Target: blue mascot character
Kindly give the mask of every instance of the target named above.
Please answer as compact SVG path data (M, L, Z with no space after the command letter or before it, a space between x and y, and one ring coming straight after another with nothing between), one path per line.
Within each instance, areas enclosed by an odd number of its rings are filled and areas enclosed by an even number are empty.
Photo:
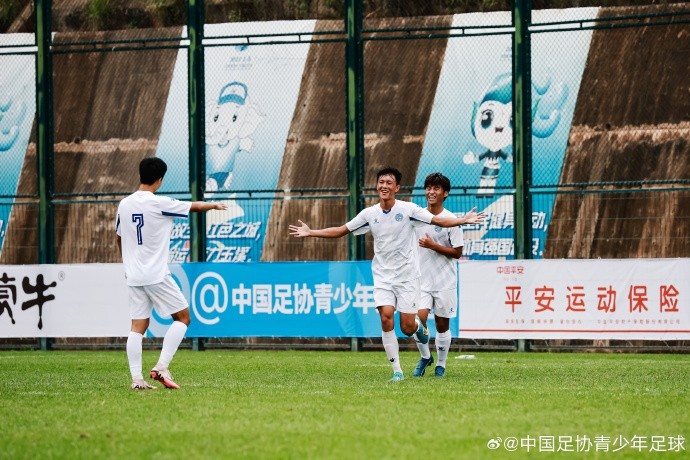
M497 76L485 92L479 104L474 103L471 121L472 135L487 150L478 155L469 150L463 157L463 162L469 165L483 160L483 166L480 176L478 195L489 197L493 195L501 167L501 160L512 163L512 145L514 128L512 113L512 74L504 73ZM534 81L533 86L532 132L535 137L544 138L550 136L559 124L563 106L568 94L568 87L563 83L553 85L548 75L541 81Z
M512 155L505 152L508 147L512 145L513 135L512 100L512 74L506 73L498 76L486 91L479 104L475 103L473 108L472 123L471 127L473 135L480 144L488 150L478 155L471 151L467 152L462 159L465 164L470 164L483 161L483 168L481 173L478 194L488 196L492 195L498 179L501 165L500 160L512 162Z

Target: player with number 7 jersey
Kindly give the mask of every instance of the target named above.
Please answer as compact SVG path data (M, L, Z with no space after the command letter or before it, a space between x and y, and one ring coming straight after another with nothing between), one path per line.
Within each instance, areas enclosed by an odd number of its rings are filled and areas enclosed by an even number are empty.
M139 286L153 284L161 282L169 272L168 261L171 234L174 217L187 218L189 214L192 202L186 201L179 201L166 196L155 195L152 191L138 190L121 201L118 210L117 230L122 240L122 257L128 286Z
M118 207L116 225L117 242L121 252L129 295L131 327L127 342L127 351L133 390L156 389L142 378L142 350L143 336L148 327L154 305L160 316L172 316L173 322L165 334L160 356L157 363L149 373L150 377L162 383L166 388L179 389L168 369L191 321L188 303L173 279L168 266L169 250L173 219L177 217L186 218L190 212L201 212L215 209L222 210L228 208L224 203L179 201L165 196L154 195L161 185L168 166L161 158L149 157L142 160L139 165L140 185L137 191L121 200Z

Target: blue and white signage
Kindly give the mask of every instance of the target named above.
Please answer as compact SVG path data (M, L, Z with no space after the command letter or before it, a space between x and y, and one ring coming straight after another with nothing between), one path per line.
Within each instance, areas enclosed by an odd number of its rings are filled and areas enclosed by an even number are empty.
M463 256L473 259L514 259L513 236L514 226L512 195L504 195L500 188L513 188L512 51L512 34L449 39L416 180L416 187L423 187L425 177L430 173L440 171L449 177L453 186L464 186L478 194L474 205L489 216L484 224L465 229L466 244ZM533 184L557 185L559 181L577 96L592 34L591 29L573 32L548 32L532 34ZM553 206L553 196L544 196L533 203L534 258L541 258ZM596 18L598 8L534 11L533 22L538 23ZM488 26L511 23L510 12L456 14L453 26ZM556 52L559 46L567 46L568 53ZM421 205L425 204L424 197L414 200ZM450 209L461 214L469 209Z

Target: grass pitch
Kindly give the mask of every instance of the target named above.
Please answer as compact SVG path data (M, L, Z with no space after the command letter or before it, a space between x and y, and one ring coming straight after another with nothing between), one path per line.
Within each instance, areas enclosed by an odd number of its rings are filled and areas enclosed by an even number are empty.
M687 355L499 353L478 353L475 360L459 360L451 352L445 378L410 377L419 355L408 351L401 354L406 380L389 384L391 370L383 352L242 351L209 350L201 352L180 350L170 368L182 390L159 390L135 392L129 389L130 381L125 351L24 351L0 352L0 459L56 458L75 459L86 458L207 459L218 458L299 459L540 458L625 458L674 459L690 457L690 378L690 359ZM159 352L144 351L144 371L154 365ZM488 448L493 440L500 446L495 450Z

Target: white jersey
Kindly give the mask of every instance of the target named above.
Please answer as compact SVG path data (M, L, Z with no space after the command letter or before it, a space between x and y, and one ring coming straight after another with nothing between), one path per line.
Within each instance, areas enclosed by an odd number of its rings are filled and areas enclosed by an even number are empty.
M128 286L140 286L160 283L170 272L168 266L168 259L173 219L177 217L188 217L192 203L188 201L180 201L164 196L155 195L151 192L145 191L137 191L122 200L118 207L116 225L116 233L121 237L122 249L122 257Z
M428 210L414 203L396 200L394 206L387 212L383 210L379 204L364 209L354 218L345 225L351 233L360 234L371 231L374 241L374 256L372 262L372 273L375 287L387 287L391 285L416 279L421 276L418 259L417 242L415 231L416 226L430 223L433 216Z
M423 275L421 281L421 289L425 292L431 292L447 290L455 290L457 282L457 263L456 259L450 258L431 249L418 246L420 258L420 265ZM435 243L448 247L456 248L464 246L463 232L461 227L455 227L445 228L428 224L416 228L417 238L419 239L428 234ZM438 216L456 217L454 214L444 208Z

